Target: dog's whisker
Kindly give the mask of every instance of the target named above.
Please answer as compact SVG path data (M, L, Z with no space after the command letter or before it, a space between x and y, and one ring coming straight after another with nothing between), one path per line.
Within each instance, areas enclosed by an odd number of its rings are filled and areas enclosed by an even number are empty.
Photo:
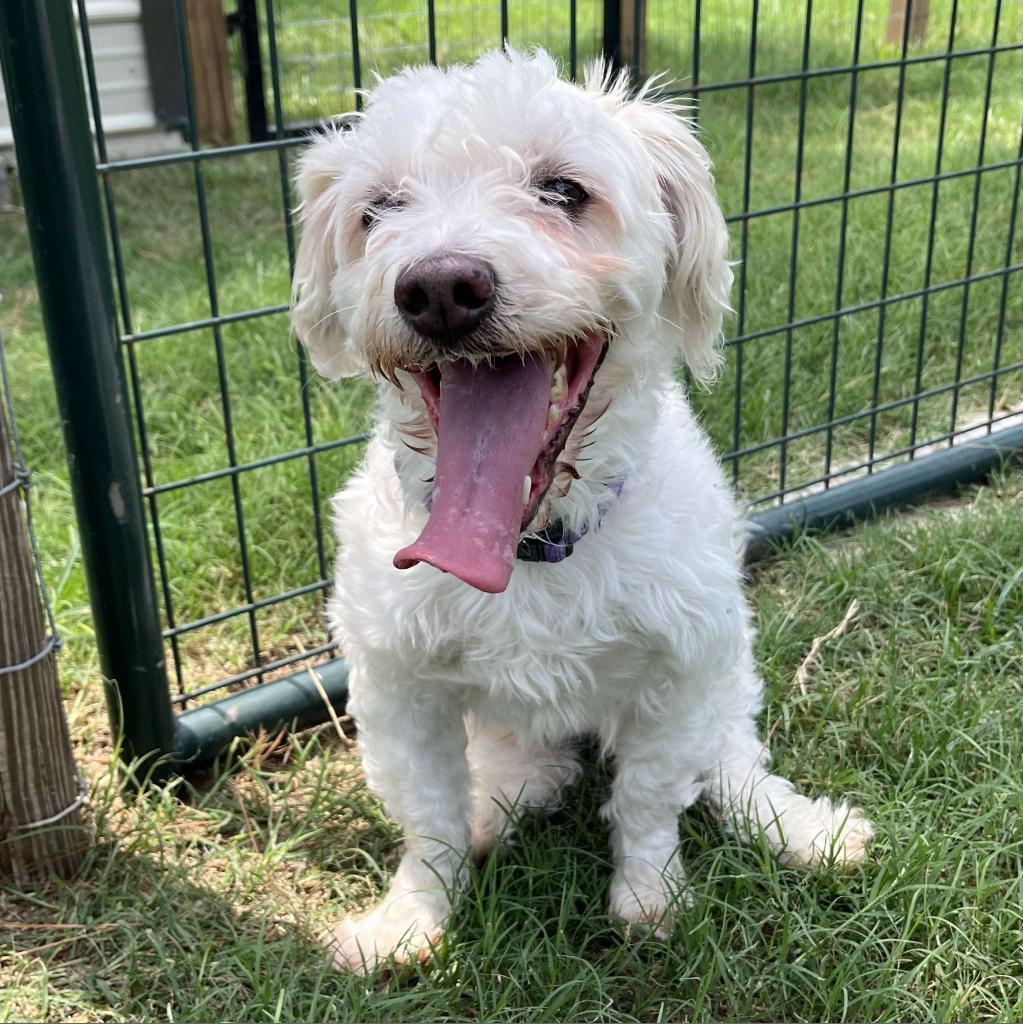
M430 456L433 454L431 449L418 447L413 445L407 440L403 439L402 443L404 444L407 449L417 454L425 456Z
M308 330L312 331L315 330L332 319L339 317L339 312L335 310L331 310L318 320L311 324Z

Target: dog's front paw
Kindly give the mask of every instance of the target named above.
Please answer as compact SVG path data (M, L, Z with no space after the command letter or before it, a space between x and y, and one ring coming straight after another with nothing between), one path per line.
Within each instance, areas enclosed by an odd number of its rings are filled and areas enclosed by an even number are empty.
M834 804L824 796L813 801L803 797L797 797L778 819L782 835L778 856L779 861L786 866L811 866L826 865L842 868L863 862L866 858L868 845L873 836L873 826L860 810L844 803Z
M399 900L385 900L373 910L361 916L347 918L329 928L322 941L331 954L334 965L339 969L367 976L388 965L428 961L443 936L445 915L430 900L418 901L406 895Z
M675 927L678 910L695 902L682 874L663 874L651 868L640 872L618 869L611 883L609 913L612 918L624 925L627 938L650 936L665 940Z

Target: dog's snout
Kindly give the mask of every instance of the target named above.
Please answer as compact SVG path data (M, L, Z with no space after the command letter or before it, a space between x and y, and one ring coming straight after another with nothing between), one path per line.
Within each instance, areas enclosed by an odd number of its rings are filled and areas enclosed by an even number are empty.
M394 301L405 320L419 333L432 339L450 341L463 337L477 328L492 312L495 302L496 287L494 272L490 264L479 258L451 254L430 257L410 265L399 274L394 289Z

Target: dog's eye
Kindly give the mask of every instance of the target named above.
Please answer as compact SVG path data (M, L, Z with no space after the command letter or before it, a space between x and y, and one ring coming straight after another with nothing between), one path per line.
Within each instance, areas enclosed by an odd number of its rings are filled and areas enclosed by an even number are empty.
M558 206L570 209L579 207L589 198L589 194L579 183L567 178L551 178L539 183L539 199L547 205Z
M397 193L391 193L382 195L373 200L364 210L361 218L364 229L370 229L382 214L388 211L401 209L408 205L409 201L407 197Z

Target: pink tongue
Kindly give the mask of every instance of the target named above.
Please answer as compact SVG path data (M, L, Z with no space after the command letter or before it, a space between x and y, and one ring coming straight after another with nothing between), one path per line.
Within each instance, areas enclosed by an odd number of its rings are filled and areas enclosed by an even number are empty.
M487 593L504 592L510 579L523 513L523 485L542 448L552 376L549 363L532 357L512 356L474 368L464 359L442 367L435 485L428 522L417 541L395 554L393 565L404 570L424 561Z

